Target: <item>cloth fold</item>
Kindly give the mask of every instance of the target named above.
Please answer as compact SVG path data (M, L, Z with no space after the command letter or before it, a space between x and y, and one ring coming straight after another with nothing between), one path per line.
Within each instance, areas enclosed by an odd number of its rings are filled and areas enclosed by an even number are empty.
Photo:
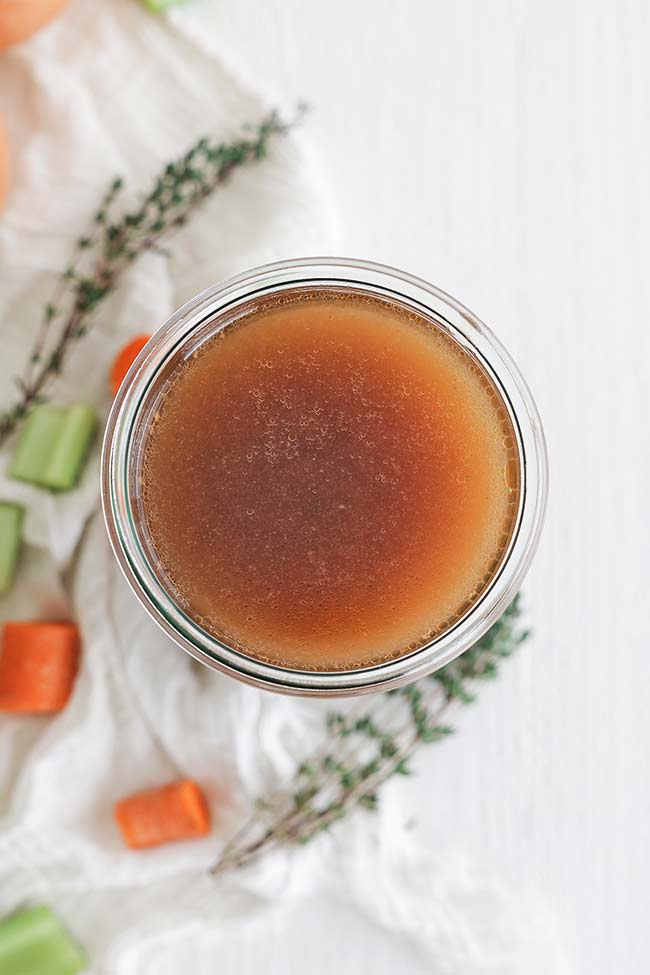
M519 952L530 926L499 887L460 863L411 847L397 789L389 787L375 823L361 813L339 831L303 849L279 853L235 877L213 882L206 870L241 817L248 798L291 774L296 746L317 737L323 710L319 704L262 693L202 668L172 644L145 615L119 575L98 512L98 444L74 493L55 497L7 478L9 449L0 453L0 497L27 505L26 544L15 589L0 601L0 619L69 616L79 621L83 637L83 664L70 705L55 719L0 717L0 915L30 901L51 903L90 954L92 975L177 975L188 940L207 965L218 943L271 903L333 889L382 924L414 940L424 949L428 970L442 974L563 972L551 939L537 938L539 969ZM5 400L28 351L28 336L77 236L83 234L106 186L118 174L125 178L127 197L137 198L163 164L207 132L227 137L268 111L268 103L244 83L220 50L214 8L204 4L167 18L153 17L135 0L73 0L65 15L31 41L0 59L0 108L8 118L16 161L10 203L0 222L0 389ZM52 394L58 401L89 401L104 418L110 405L107 376L116 349L135 333L155 329L182 301L226 275L270 260L336 250L336 228L327 196L302 133L276 142L268 160L237 174L175 240L172 260L154 253L142 257L100 311L90 334L77 346ZM215 817L215 832L207 839L140 853L124 849L112 819L112 803L131 791L159 784L182 773L204 783Z

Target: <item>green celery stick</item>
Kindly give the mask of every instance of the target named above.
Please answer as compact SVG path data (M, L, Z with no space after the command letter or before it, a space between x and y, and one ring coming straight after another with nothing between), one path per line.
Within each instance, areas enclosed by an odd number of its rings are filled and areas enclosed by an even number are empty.
M20 547L22 525L24 517L24 509L16 504L0 501L0 593L8 591L12 584Z
M151 10L155 12L162 12L169 8L182 2L185 0L144 0L145 5Z
M87 965L87 958L60 924L50 908L40 906L16 913L0 922L0 974L5 975L78 975Z
M39 486L61 491L69 490L75 485L81 472L84 460L97 426L97 417L91 408L83 404L77 404L67 407L55 407L44 404L34 408L28 417L9 469L10 476Z
M65 410L44 404L35 407L29 414L15 452L8 474L15 479L42 485L42 478L63 425Z
M70 490L76 483L81 472L86 455L97 427L97 416L91 408L83 404L74 404L65 411L62 426L55 441L54 446L42 475L41 483L53 489L63 491Z

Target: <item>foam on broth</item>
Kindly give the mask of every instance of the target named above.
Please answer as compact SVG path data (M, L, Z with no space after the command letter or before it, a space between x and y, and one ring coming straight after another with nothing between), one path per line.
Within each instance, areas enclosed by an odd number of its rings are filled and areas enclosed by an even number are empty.
M145 442L142 482L143 508L150 541L179 602L200 624L223 641L249 655L282 666L310 670L354 669L407 653L447 629L481 594L498 568L516 521L519 491L518 460L513 429L500 395L468 351L428 320L378 298L317 289L261 304L213 336L177 370L159 403Z

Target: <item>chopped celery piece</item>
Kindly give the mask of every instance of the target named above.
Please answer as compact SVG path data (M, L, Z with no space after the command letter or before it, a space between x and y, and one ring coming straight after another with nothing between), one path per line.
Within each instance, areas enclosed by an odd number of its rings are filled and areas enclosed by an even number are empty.
M9 471L12 478L38 484L42 483L42 475L54 445L62 427L64 416L64 410L47 405L37 406L30 412L19 440Z
M34 408L27 419L9 470L10 476L39 486L61 491L69 490L75 485L81 472L86 454L97 425L96 415L91 408L83 404L77 404L67 407L54 407L44 403Z
M4 975L77 975L88 965L85 955L60 924L50 908L40 906L16 913L0 922L0 972Z
M76 404L69 407L65 412L63 423L43 475L43 483L54 489L63 491L71 489L75 484L82 469L84 460L97 426L97 417L91 408L83 404Z
M8 591L12 584L20 547L22 525L24 517L24 509L20 506L12 503L0 501L0 593Z
M151 10L155 12L162 12L169 8L182 2L185 0L144 0L145 5Z

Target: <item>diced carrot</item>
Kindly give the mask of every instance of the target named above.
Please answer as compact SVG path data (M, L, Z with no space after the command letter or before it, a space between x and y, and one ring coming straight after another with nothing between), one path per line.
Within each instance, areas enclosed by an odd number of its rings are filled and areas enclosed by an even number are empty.
M209 833L211 824L209 809L203 792L195 781L188 779L134 794L115 804L115 816L125 842L131 849L141 849L181 840L203 836Z
M114 361L111 372L110 381L113 397L117 394L118 390L128 371L137 356L144 347L151 337L151 335L145 334L140 334L133 339L122 348Z
M4 624L2 633L0 659L0 711L35 714L56 713L64 708L72 691L77 670L80 645L79 631L75 624L67 622L33 621L9 621Z

